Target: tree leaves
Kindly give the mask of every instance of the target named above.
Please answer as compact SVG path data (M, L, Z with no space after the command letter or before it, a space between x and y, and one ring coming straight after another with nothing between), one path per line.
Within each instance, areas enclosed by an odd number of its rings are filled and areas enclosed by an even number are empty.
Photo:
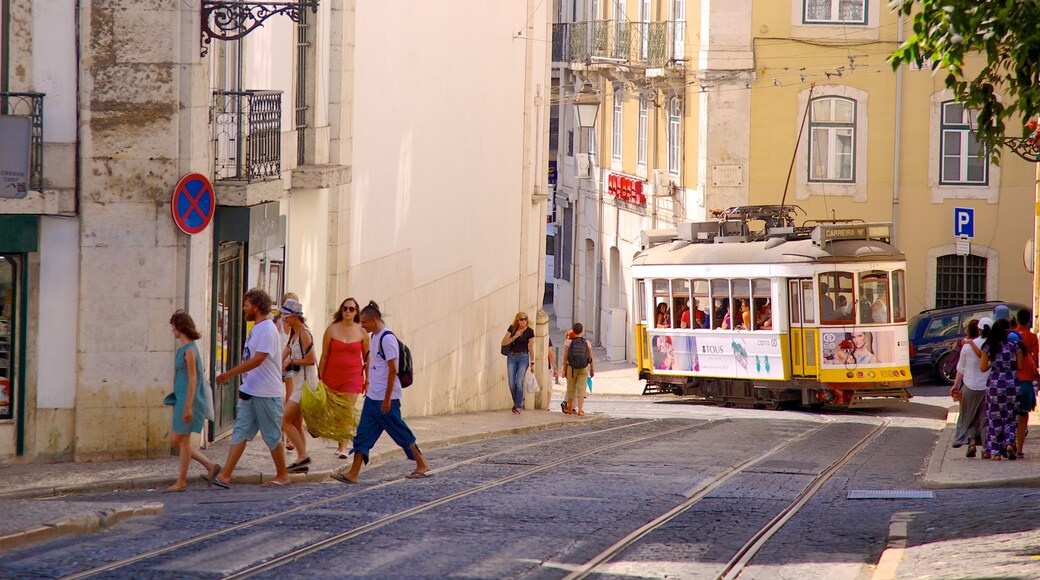
M913 34L893 53L890 60L894 70L904 64L929 65L934 74L945 71L944 83L966 107L978 111L978 137L995 159L999 158L1007 129L1010 124L1010 137L1025 136L1024 119L1030 119L1040 111L1040 0L895 0L891 3L896 11L911 17Z

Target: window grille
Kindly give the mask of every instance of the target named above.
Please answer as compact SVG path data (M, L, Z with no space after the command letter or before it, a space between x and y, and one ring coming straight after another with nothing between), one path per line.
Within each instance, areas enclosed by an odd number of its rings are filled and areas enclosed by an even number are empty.
M985 302L986 296L987 258L973 255L964 256L950 255L938 257L936 267L936 284L935 307L941 308Z

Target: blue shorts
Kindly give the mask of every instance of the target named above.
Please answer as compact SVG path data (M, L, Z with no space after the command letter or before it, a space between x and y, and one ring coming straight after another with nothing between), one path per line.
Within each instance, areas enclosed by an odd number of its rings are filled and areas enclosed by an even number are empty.
M270 451L276 449L281 442L284 405L282 397L258 397L254 396L248 400L239 399L236 408L236 415L231 442L235 444L252 440L259 431Z
M402 418L400 400L391 400L390 413L382 413L382 401L377 401L366 396L364 402L361 416L353 442L351 452L361 454L367 464L370 450L385 430L397 444L404 449L407 457L411 460L416 459L410 448L416 443L416 439Z
M1016 415L1021 416L1028 416L1028 413L1036 408L1037 400L1032 381L1028 381L1018 380L1019 392L1017 398Z

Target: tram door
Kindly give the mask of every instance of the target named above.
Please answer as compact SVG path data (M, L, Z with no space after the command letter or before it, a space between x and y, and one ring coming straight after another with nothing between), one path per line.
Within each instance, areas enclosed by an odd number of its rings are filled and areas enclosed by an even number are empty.
M792 376L814 377L818 375L818 359L817 346L819 342L815 303L811 279L790 279L789 284L789 294L790 346L792 370Z

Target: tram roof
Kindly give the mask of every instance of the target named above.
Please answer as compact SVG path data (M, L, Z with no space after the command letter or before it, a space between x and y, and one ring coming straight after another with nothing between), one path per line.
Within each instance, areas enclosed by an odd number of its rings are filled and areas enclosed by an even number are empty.
M905 261L905 255L889 243L877 240L848 240L832 241L821 246L815 245L812 239L784 240L781 244L782 237L770 240L739 243L695 243L679 239L648 248L637 254L633 261L634 266L664 265L731 264L757 264L843 262Z

